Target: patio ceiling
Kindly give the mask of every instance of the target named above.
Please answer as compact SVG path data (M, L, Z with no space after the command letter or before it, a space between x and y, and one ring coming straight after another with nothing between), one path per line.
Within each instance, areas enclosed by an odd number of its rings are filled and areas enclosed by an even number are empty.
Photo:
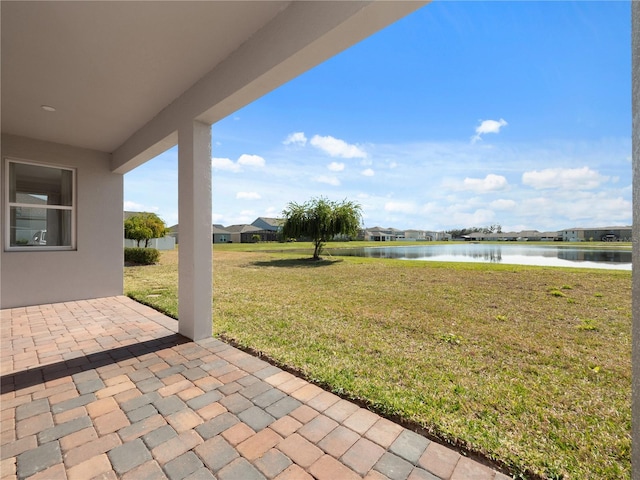
M185 121L197 120L212 124L310 68L423 5L426 2L300 2L278 1L231 2L227 1L119 2L5 2L1 2L1 30L2 132L17 135L113 153L112 169L124 173L176 143L175 130ZM42 110L43 105L54 107L56 112Z

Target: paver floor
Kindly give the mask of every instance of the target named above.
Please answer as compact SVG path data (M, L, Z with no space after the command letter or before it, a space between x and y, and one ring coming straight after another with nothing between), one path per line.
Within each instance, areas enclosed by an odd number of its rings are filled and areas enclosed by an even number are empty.
M177 334L177 322L123 296L1 310L2 371L0 471L2 479L172 479L246 479L391 480L470 479L505 480L506 476L263 361L214 338L193 342Z

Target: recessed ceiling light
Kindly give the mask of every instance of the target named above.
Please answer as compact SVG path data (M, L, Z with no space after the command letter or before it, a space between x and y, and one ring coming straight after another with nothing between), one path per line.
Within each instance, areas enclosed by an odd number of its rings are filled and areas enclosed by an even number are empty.
M56 110L56 108L48 105L41 105L41 108L46 111L49 112L55 112Z

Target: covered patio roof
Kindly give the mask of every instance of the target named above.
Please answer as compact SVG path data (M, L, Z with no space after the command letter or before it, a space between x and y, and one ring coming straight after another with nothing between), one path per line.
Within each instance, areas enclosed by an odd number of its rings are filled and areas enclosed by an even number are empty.
M113 171L124 173L177 143L177 130L186 120L212 124L303 72L422 6L425 1L335 1L258 1L88 2L2 2L2 132L10 134L111 153ZM55 107L55 112L42 110L42 106Z

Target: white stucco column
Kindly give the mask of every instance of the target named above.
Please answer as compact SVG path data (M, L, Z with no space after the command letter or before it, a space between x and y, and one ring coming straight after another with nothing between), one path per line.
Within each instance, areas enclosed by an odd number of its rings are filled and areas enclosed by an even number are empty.
M178 130L179 222L179 306L178 310L179 326L179 333L194 340L210 337L212 333L212 202L211 179L211 129L210 125L195 121L184 125Z
M640 479L640 2L634 1L632 5L632 132L633 178L633 248L632 263L633 267L632 304L633 319L632 332L632 479Z

